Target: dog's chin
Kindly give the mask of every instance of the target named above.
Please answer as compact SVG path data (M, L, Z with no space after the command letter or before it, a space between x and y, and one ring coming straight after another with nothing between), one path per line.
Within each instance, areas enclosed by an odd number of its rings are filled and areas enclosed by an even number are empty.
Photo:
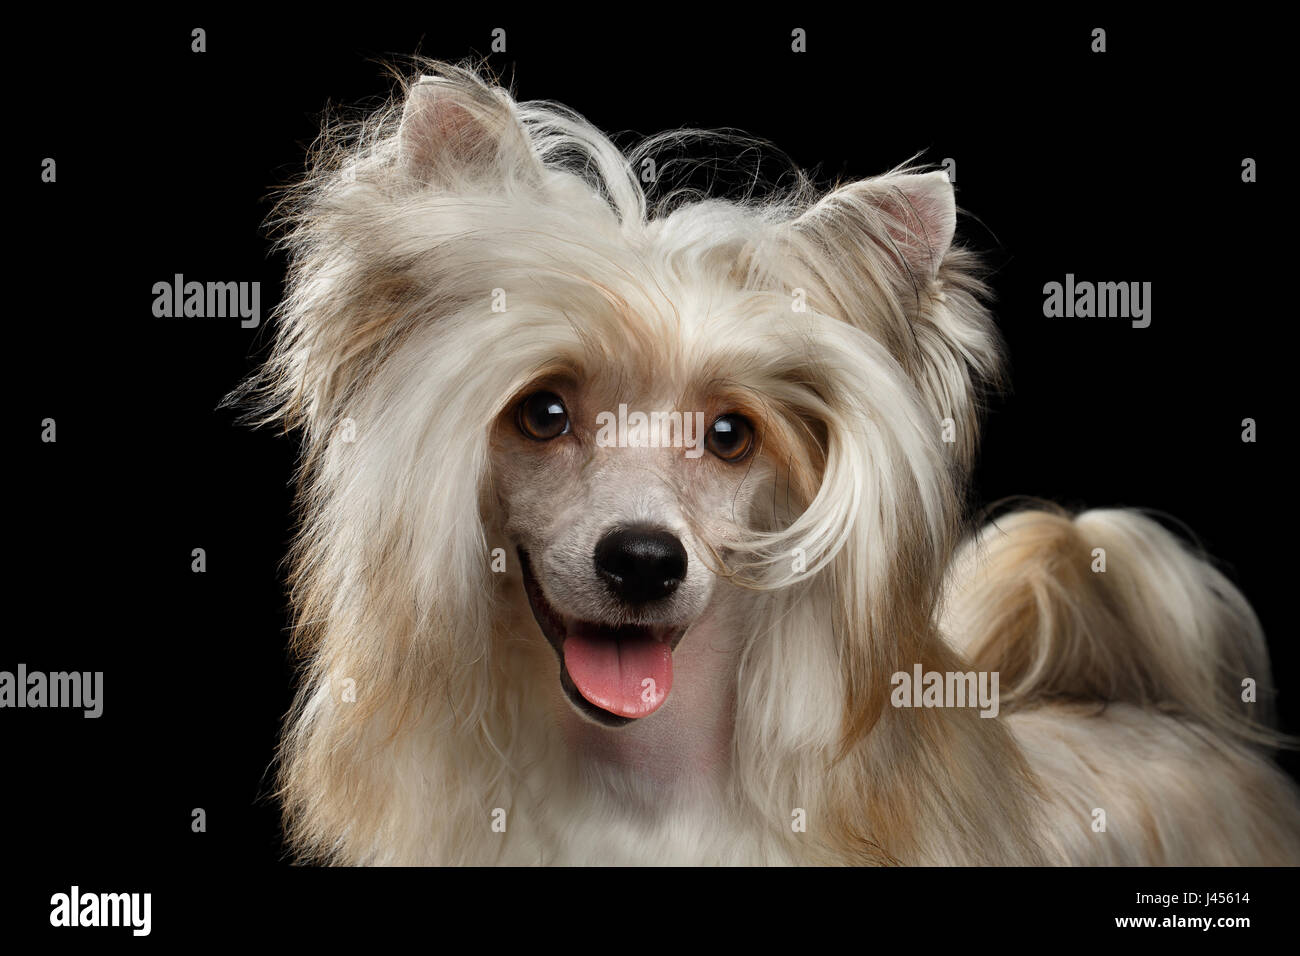
M560 612L548 601L533 572L527 551L518 549L527 599L538 625L560 660L560 685L571 704L583 716L606 727L620 728L657 711L666 701L673 682L673 652L688 627L684 625L634 624L618 625L582 620Z

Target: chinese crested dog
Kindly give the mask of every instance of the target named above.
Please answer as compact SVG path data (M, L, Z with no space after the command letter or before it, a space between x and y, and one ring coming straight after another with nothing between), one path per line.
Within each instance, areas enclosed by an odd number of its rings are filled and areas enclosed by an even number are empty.
M955 196L946 174L907 168L819 193L805 177L772 194L716 199L678 190L653 205L646 197L658 150L682 143L681 133L652 139L626 154L574 112L550 103L519 103L469 69L428 62L391 105L355 127L326 133L307 177L280 206L291 269L272 358L240 394L260 419L302 429L301 528L291 590L305 673L282 743L280 782L290 842L302 859L345 864L1260 864L1300 862L1300 803L1295 786L1272 762L1269 661L1257 618L1236 588L1199 553L1150 517L1121 509L1068 514L1045 505L1009 513L963 539L963 504L984 390L999 383L1000 348L974 255L955 243Z

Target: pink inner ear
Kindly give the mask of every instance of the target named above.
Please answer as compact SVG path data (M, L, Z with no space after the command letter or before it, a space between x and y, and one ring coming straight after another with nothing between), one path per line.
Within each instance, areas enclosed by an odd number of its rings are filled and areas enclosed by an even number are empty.
M464 167L489 160L495 151L495 142L483 119L455 100L449 92L431 84L427 86L417 85L411 92L401 121L400 150L403 162L412 173L423 178L440 166Z
M459 104L447 99L439 99L430 107L430 123L436 133L437 139L455 145L459 148L473 149L483 138L485 133L481 124L477 122L471 113Z
M911 271L927 277L934 277L951 244L955 230L955 208L950 185L943 172L899 177L886 185L878 206L885 219L887 232Z

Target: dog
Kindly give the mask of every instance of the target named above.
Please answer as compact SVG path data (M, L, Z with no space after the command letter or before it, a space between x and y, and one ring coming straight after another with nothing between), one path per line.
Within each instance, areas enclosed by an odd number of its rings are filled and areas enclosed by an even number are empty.
M389 104L358 125L327 129L307 174L277 209L290 269L269 359L237 395L254 420L302 430L301 527L292 555L291 596L304 675L278 753L287 842L301 861L336 864L745 865L1294 864L1300 861L1300 796L1269 756L1285 740L1273 727L1267 646L1251 606L1203 554L1147 514L1129 510L1065 511L1043 503L1007 512L972 534L964 506L985 397L1002 383L1002 351L976 254L955 244L956 202L948 176L913 166L821 191L806 177L767 195L716 199L679 191L652 205L644 179L657 150L683 141L678 133L652 139L626 154L578 114L555 104L518 102L473 68L425 61Z

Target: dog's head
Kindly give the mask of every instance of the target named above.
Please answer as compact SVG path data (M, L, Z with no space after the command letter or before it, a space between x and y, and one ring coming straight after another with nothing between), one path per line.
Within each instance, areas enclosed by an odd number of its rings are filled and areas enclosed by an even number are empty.
M650 214L640 174L644 171L583 120L557 106L518 104L468 71L437 65L346 148L330 148L286 209L294 263L275 356L262 380L278 413L308 429L308 521L299 567L304 619L385 618L390 671L427 658L444 677L491 657L491 607L505 581L520 589L560 662L560 682L576 708L613 727L658 710L672 689L672 652L727 588L770 592L812 586L832 617L849 729L871 722L887 684L874 676L927 621L975 441L977 385L997 371L997 345L967 253L952 247L956 210L946 175L901 171L815 194L806 183L764 202L703 201ZM494 575L515 561L517 575Z

